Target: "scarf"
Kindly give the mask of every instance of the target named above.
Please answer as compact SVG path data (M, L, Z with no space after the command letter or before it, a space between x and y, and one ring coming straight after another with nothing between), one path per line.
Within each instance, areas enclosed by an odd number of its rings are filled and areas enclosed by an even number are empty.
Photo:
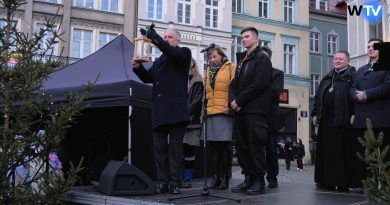
M210 65L209 73L210 81L210 85L213 90L215 86L215 82L216 76L218 72L222 66L222 64L218 65L220 66L214 66Z

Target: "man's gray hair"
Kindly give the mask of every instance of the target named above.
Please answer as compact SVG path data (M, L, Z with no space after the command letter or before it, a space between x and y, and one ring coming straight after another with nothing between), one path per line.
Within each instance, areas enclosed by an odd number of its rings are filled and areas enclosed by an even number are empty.
M169 29L166 29L166 32L170 31L175 33L177 38L180 39L181 39L181 35L179 31L175 29L171 28L167 28Z

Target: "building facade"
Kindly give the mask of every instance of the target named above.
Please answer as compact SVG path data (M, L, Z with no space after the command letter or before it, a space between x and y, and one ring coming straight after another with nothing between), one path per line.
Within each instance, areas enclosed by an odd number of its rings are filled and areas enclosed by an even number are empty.
M309 45L310 57L310 76L311 80L310 89L310 111L312 110L314 102L314 97L316 93L316 90L322 78L333 69L333 56L337 50L348 50L347 19L347 6L344 1L334 0L310 0L310 13L309 17L310 33ZM315 146L315 142L311 142L311 153L314 154ZM314 126L310 122L310 132L312 136L314 133Z
M133 39L135 32L135 0L27 0L25 4L16 13L14 20L18 29L22 32L30 34L37 32L44 26L45 18L55 17L59 30L64 34L60 37L64 40L53 47L53 55L71 59L70 63L87 56L99 49L118 35L123 33L128 39ZM5 18L5 10L0 7L0 18ZM4 20L0 20L0 26L4 26ZM45 38L49 38L53 34L47 33Z
M382 17L382 22L375 24L371 24L362 17L353 15L347 15L348 23L348 49L351 54L351 64L357 68L358 68L368 63L369 59L367 55L367 46L369 39L374 38L379 38L386 42L390 42L390 0L382 0L383 4ZM349 0L347 2L348 6L358 6L363 4L364 0Z
M302 0L298 1L292 0L232 0L233 15L232 36L233 40L232 49L232 59L236 60L233 53L245 50L241 44L240 31L246 27L253 26L259 30L259 45L268 45L273 51L272 62L274 67L283 70L285 74L285 91L281 97L282 103L280 105L280 122L281 126L279 142L283 144L286 137L291 137L294 141L298 138L302 139L307 153L303 161L307 162L310 160L309 149L309 92L310 82L309 78L310 74L309 69L309 48L308 44L310 31L309 24L309 15L308 0Z
M191 49L193 58L197 61L201 70L203 70L203 65L206 64L205 58L205 54L199 52L204 48L213 43L222 47L227 55L231 56L231 43L232 5L229 0L147 0L143 1L138 1L138 30L154 23L156 26L156 31L162 35L167 28L173 28L178 30L181 34L181 45ZM162 54L157 48L153 47L151 52L152 54L152 60Z

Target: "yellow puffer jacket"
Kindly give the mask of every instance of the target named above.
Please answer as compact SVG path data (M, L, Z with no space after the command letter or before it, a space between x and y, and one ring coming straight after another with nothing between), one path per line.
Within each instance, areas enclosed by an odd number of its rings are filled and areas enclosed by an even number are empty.
M224 109L228 107L228 100L229 86L235 75L236 70L236 66L232 61L227 61L219 70L216 76L214 90L211 88L210 81L210 77L209 73L210 67L208 67L207 72L205 77L207 78L206 83L207 110L207 115L223 114Z

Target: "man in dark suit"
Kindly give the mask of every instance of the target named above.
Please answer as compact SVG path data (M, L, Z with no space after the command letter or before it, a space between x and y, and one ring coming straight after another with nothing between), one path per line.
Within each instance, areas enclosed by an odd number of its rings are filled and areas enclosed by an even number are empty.
M278 155L277 145L278 141L279 119L279 96L282 92L284 87L284 72L276 68L272 68L272 95L269 112L268 119L268 140L266 146L265 145L266 151L266 158L267 174L266 178L268 182L268 188L274 188L278 187L277 176L279 172ZM267 46L263 46L259 49L271 59L272 55L272 50Z
M384 132L383 142L382 146L390 145L390 85L390 70L378 71L374 71L373 64L378 61L379 55L379 51L374 49L374 44L384 42L380 39L370 39L368 43L368 55L370 59L369 63L359 68L355 74L352 87L350 91L351 97L356 101L354 117L351 121L353 121L353 127L358 129L356 135L358 137L363 137L364 132L367 128L366 121L368 117L371 121L373 130L376 136L382 131ZM350 187L362 187L361 180L365 178L365 165L355 156L353 159L351 167L354 171L347 173L351 173L349 183ZM356 137L349 143L350 150L347 152L352 153L359 152L363 154L363 148L359 143ZM358 165L360 165L361 169L356 169ZM359 174L358 170L364 170Z
M167 29L163 38L156 33L153 25L146 31L141 29L141 34L145 35L152 40L153 44L160 49L163 54L154 62L151 68L147 70L138 62L133 62L133 70L142 81L146 83L153 83L152 106L152 118L153 140L154 155L157 172L157 178L163 182L157 186L155 193L159 194L165 193L169 190L174 194L179 194L180 172L181 168L180 165L182 154L182 145L185 129L190 119L188 108L188 75L191 62L191 50L185 47L179 47L180 39L180 33L174 29ZM168 142L168 135L169 137L169 145Z
M242 173L246 176L244 182L235 187L230 188L232 192L245 192L251 195L260 194L264 192L265 182L264 177L266 173L265 156L265 145L267 141L267 132L268 126L267 119L272 92L271 87L272 69L272 65L268 57L261 52L258 43L258 32L254 27L249 27L241 30L242 42L247 51L241 53L237 53L237 69L234 80L231 83L229 89L229 107L235 112L234 133L238 162L242 169Z

